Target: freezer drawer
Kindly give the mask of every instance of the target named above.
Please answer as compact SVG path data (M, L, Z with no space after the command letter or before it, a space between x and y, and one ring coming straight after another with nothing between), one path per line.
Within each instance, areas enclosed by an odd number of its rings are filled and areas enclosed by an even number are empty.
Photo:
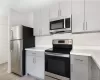
M12 41L11 55L11 72L15 73L21 76L22 76L22 60L23 46L23 40L16 40Z
M16 27L12 27L11 30L11 40L22 39L23 39L23 26L14 26Z

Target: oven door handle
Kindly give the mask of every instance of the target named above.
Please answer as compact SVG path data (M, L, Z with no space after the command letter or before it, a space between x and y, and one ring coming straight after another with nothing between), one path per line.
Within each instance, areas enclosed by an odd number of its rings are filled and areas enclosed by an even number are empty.
M69 58L71 56L68 54L63 54L55 53L45 52L45 55L55 56L60 57L65 57Z

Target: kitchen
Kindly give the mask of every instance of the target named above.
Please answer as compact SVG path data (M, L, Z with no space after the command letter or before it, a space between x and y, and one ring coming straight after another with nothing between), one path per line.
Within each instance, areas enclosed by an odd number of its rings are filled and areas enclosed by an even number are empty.
M59 1L55 2L45 6L37 9L33 11L31 10L27 12L26 11L20 12L22 11L17 11L14 9L10 9L9 22L9 29L10 31L10 26L23 25L28 26L34 28L34 31L33 36L35 36L35 47L37 48L26 48L26 55L29 54L29 59L31 60L26 63L26 66L28 66L29 71L34 71L32 72L28 72L28 74L32 74L32 76L38 77L44 79L45 74L43 74L45 70L44 68L45 56L44 57L45 50L53 47L53 40L62 39L72 40L72 50L70 53L70 61L71 67L70 65L71 72L70 70L71 74L70 76L71 80L94 80L100 80L100 67L99 58L100 40L98 36L100 35L99 20L99 4L100 4L99 0L80 0L82 1L76 0L61 0ZM55 34L56 33L50 34L50 24L48 24L52 21L69 18L69 16L71 20L70 24L72 28L72 30L70 33L69 30L66 30L69 32L56 31L59 33ZM9 68L8 72L11 72L10 63L11 59L9 54L8 65ZM31 67L29 65L31 65L31 62L33 62L32 66L32 70ZM32 55L31 54L31 53L36 53ZM52 80L52 78L48 78L50 79ZM66 21L63 22L66 23ZM36 64L35 66L33 65ZM34 70L33 68L34 66ZM55 79L54 77L53 79ZM64 26L65 28L65 25ZM28 63L28 65L27 64Z

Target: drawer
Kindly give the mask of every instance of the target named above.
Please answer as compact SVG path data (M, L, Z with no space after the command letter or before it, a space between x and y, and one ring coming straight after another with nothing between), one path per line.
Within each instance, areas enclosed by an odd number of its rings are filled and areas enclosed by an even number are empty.
M45 55L44 51L32 51L26 50L26 57L27 55L30 56L43 57L44 59L44 53Z
M36 56L39 57L44 57L45 55L44 51L34 51L36 52Z
M36 56L36 52L35 51L31 51L27 50L26 53L26 57L27 55L30 56Z
M84 64L88 65L88 58L89 57L85 56L74 55L74 61L76 61L78 63Z

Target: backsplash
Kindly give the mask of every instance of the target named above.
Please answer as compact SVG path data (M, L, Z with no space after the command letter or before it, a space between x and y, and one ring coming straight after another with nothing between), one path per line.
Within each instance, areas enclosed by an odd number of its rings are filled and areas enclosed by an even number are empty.
M73 47L80 46L98 46L99 48L100 44L100 36L99 38L100 33L90 33L76 34L66 33L64 34L57 34L49 36L44 36L36 37L36 47L41 46L52 46L52 40L55 39L73 39Z
M72 39L72 34L68 33L66 34L57 34L49 36L44 36L36 37L36 47L42 47L40 46L48 47L52 47L52 40L55 39Z
M52 36L43 36L39 37L36 37L35 43L36 41L35 45L36 43L36 47L48 47L46 46L51 47L52 47Z
M100 46L100 36L99 38L100 33L86 33L84 34L73 34L73 37L74 45L85 46Z

